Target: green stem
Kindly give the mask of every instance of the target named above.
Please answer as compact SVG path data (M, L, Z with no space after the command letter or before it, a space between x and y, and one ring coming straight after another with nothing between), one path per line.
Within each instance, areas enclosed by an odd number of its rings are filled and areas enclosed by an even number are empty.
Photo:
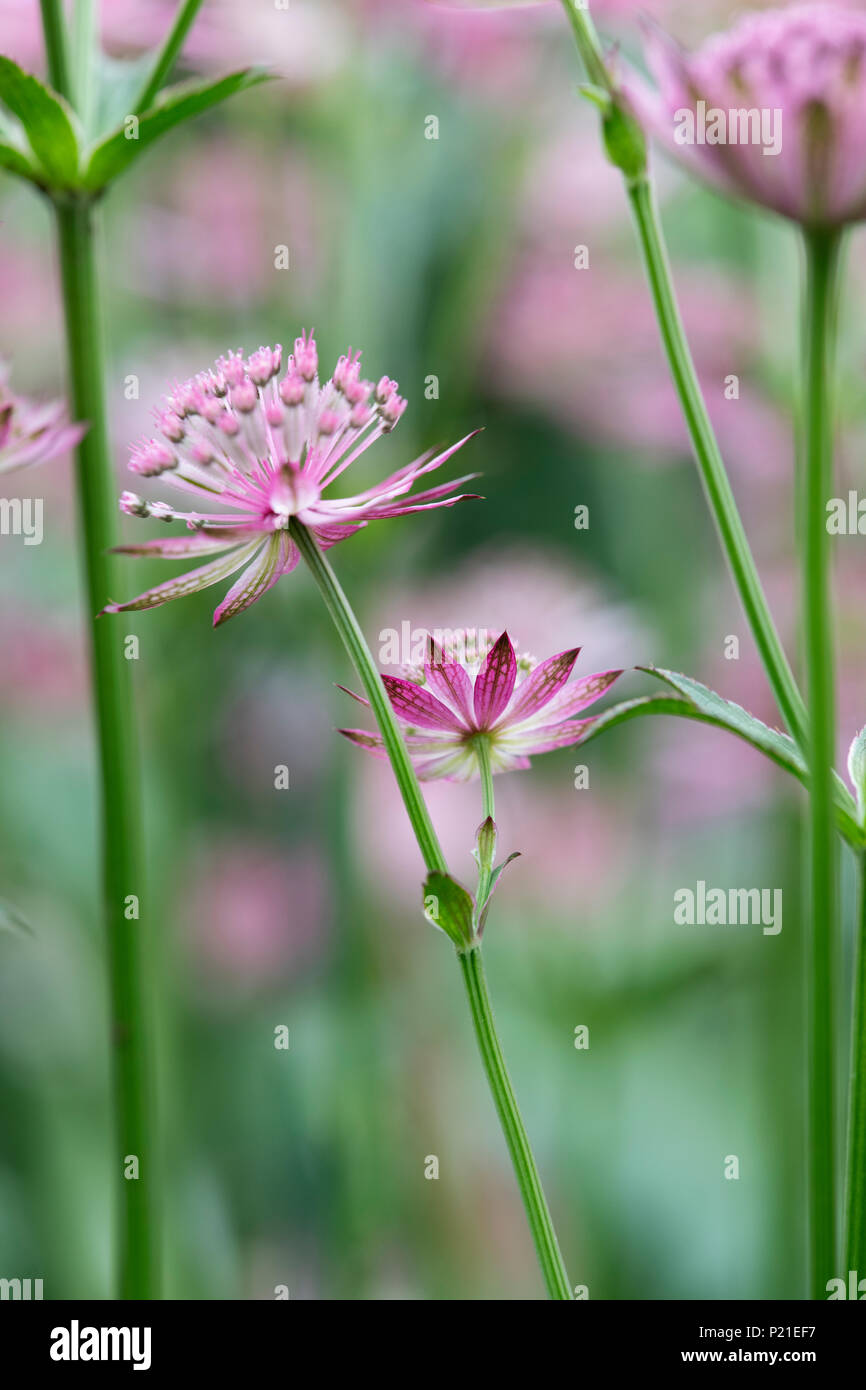
M156 1195L149 1022L144 969L147 904L141 862L137 747L133 722L130 668L123 654L124 635L115 624L96 622L95 615L116 592L110 548L116 541L116 489L108 438L104 388L105 360L95 247L95 211L86 201L56 204L56 211L70 379L70 404L73 418L89 422L89 428L77 451L77 475L101 783L101 824L105 907L108 935L116 1144L113 1177L119 1189L118 1249L120 1298L149 1299L159 1298ZM144 920L126 919L132 895L144 910ZM132 1156L138 1160L138 1178L125 1176Z
M804 749L807 735L807 716L794 677L774 625L703 398L676 299L660 218L648 174L625 180L634 216L665 351L709 504L747 619L783 719L798 744ZM571 0L562 1L582 61L592 82L615 95L608 65L587 6Z
M169 75L180 52L186 37L200 10L203 0L181 0L174 22L156 58L148 78L132 106L132 114L140 114L152 105Z
M572 1294L528 1139L513 1092L495 1028L478 944L458 953L482 1059L507 1142L550 1297L571 1299ZM428 870L447 874L448 868L433 827L411 760L380 676L353 611L333 571L310 531L293 517L289 529L317 585L366 692L381 733L411 823ZM486 745L481 739L478 744L485 801L485 814L493 815L493 785Z
M866 854L861 853L857 858L857 886L859 905L857 938L855 942L855 966L853 1000L848 1132L846 1239L846 1258L845 1271L856 1270L861 1277L866 1277Z
M575 0L563 0L564 9L571 26L576 45L591 82L600 88L611 91L612 85L602 46L586 3L579 3Z
M458 953L478 1045L518 1182L549 1296L558 1300L572 1300L573 1294L528 1138L510 1080L495 1025L484 971L480 944Z
M295 519L291 519L290 532L311 572L367 694L373 714L380 729L388 756L426 867L431 871L447 872L447 865L421 792L413 766L381 678L355 615L330 565L309 530Z
M483 819L495 820L495 798L488 738L483 735L476 739L476 752L478 758L482 793ZM492 875L492 864L481 864L479 868L477 899L479 910L486 901L490 890L490 882Z
M784 721L801 748L806 747L808 722L805 707L774 624L704 401L676 299L661 223L652 187L645 177L628 186L630 199L663 343L706 495L755 642Z
M826 504L833 485L833 437L831 387L840 239L838 233L806 232L806 289L804 317L802 490L803 577L802 600L803 641L810 720L808 759L810 778L809 817L810 946L808 968L809 1008L809 1119L811 1287L813 1299L826 1298L826 1282L836 1274L834 999L837 887L833 789L833 768L835 759L834 664L830 599L830 562Z
M61 0L40 0L43 31L45 44L48 75L52 86L57 93L69 100L71 96L71 82L67 30Z

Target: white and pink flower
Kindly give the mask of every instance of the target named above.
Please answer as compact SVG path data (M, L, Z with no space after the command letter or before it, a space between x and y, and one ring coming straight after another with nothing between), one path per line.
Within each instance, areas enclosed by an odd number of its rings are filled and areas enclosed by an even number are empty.
M480 775L479 742L485 742L492 773L527 769L530 756L577 744L593 719L575 721L574 716L596 701L623 674L621 670L601 672L567 683L581 649L569 649L540 662L527 654L518 655L506 631L495 641L486 634L470 628L450 634L441 646L429 638L427 660L416 668L406 668L406 678L386 675L381 677L403 730L409 753L421 780L469 781ZM357 729L341 729L345 737L379 756L385 756L381 735Z
M425 454L365 491L349 497L326 495L340 476L381 436L393 430L407 406L394 381L384 375L377 384L360 378L360 352L342 355L330 380L319 385L316 340L303 333L280 381L281 347L262 347L246 359L234 352L220 359L215 366L174 389L157 415L158 435L133 449L129 468L143 478L157 477L193 498L224 508L216 512L184 511L125 492L120 507L129 515L186 523L189 535L118 547L120 553L176 559L220 553L222 557L147 591L128 602L108 604L106 613L152 608L203 589L243 571L213 615L215 627L248 607L298 565L300 554L288 528L295 517L325 550L374 521L454 504L477 494L453 494L473 474L408 496L416 480L441 466L466 442L465 438L438 455Z

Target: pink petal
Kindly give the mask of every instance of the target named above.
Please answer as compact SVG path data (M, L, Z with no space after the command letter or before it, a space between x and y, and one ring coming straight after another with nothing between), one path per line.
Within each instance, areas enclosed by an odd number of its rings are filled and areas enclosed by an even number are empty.
M159 556L167 558L180 558L197 554L214 553L232 548L249 540L261 541L261 533L251 528L233 527L217 531L209 530L193 531L186 535L153 539L138 543L113 548L113 553L143 556Z
M214 628L248 608L273 586L281 576L292 571L299 562L300 554L287 532L283 531L270 540L231 588L215 611L213 621Z
M457 496L447 497L438 501L432 501L416 504L414 498L408 500L404 503L398 503L360 514L367 520L373 520L384 519L407 515L416 512L453 506L465 500L483 500L480 494L458 494Z
M489 728L504 710L513 693L517 672L517 664L514 650L507 633L504 631L489 653L475 681L474 690L474 711L478 727Z
M425 672L428 683L437 693L454 711L467 727L473 727L472 696L472 684L467 673L458 662L428 661L425 665Z
M109 603L101 613L112 613L141 610L159 606L174 599L188 596L214 584L234 573L252 557L261 542L257 540L251 544L240 547L218 560L150 589L131 601L123 604Z
M575 648L553 656L540 663L521 686L517 688L514 699L507 713L507 719L510 724L535 714L551 701L553 697L568 679L576 661L580 648Z
M595 723L597 716L581 721L576 721L533 728L525 726L511 731L497 740L497 748L508 754L532 756L575 744L581 741L584 734L588 727Z
M521 722L522 727L542 722L546 724L571 717L596 700L610 688L623 672L620 669L593 674L574 681L553 697L541 713Z
M427 728L439 728L460 733L465 732L452 711L435 697L412 682L384 674L382 679L395 710L400 716L411 724Z

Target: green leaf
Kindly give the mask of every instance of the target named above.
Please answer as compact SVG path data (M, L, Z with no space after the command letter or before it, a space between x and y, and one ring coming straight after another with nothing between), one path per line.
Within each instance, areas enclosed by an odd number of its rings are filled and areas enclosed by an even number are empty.
M478 936L481 937L486 923L492 897L499 880L506 867L517 858L521 856L521 852L515 851L508 855L504 861L491 873L488 892L483 903L480 907L478 922Z
M648 714L665 714L689 719L724 729L748 743L807 786L809 781L807 765L797 746L789 736L767 725L740 707L690 677L656 667L638 668L677 691L677 696L649 696L622 703L605 711L590 723L581 742L586 743L611 727ZM866 836L858 826L854 800L841 778L835 775L835 797L838 823L841 831L853 845L866 844Z
M0 55L0 100L20 123L47 182L56 187L66 188L76 185L79 165L79 146L72 115L64 100L7 57Z
M697 713L709 722L726 729L748 742L775 762L802 780L807 776L806 764L796 745L789 736L767 725L735 703L728 700L692 678L671 671L653 667L638 667L647 673L666 683L689 701Z
M232 96L270 79L272 75L264 68L248 68L213 81L201 82L197 80L178 84L165 90L155 104L137 118L127 114L114 131L98 144L91 154L84 178L85 188L97 192L132 165L145 149L164 134Z
M447 934L458 949L463 949L471 944L474 938L474 901L468 891L456 880L449 875L438 871L430 871L424 884L424 916L435 926Z
M15 933L33 934L32 927L20 911L13 905L6 900L0 899L0 931L9 931Z
M21 177L35 181L39 181L39 173L25 155L15 146L4 141L0 141L0 166Z

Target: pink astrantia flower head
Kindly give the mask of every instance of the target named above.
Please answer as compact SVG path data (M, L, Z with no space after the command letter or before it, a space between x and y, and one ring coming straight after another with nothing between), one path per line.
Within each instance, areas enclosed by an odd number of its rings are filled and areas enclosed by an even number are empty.
M572 718L599 698L623 672L617 670L598 673L567 683L581 649L567 650L540 662L526 654L518 654L506 631L496 640L471 628L453 633L440 645L430 636L424 665L404 668L406 677L382 677L406 738L407 746L421 780L469 781L479 775L478 743L485 739L493 773L527 769L530 756L578 743L593 720ZM363 730L343 729L345 737L382 757L382 737Z
M377 384L361 379L359 351L341 357L330 380L319 385L316 340L303 333L281 376L281 347L262 347L246 359L236 352L219 359L215 367L176 387L157 414L158 435L133 448L129 468L142 477L157 477L199 502L220 507L216 512L184 511L124 491L119 506L129 515L187 522L188 535L117 548L121 553L179 558L217 554L221 557L143 593L125 604L110 603L104 613L151 608L201 590L243 570L214 613L215 626L247 608L297 565L300 556L288 529L292 517L305 525L325 550L373 521L454 504L477 494L452 495L473 474L408 496L416 479L440 467L467 439L432 457L432 450L365 491L352 496L329 496L336 481L375 440L394 429L407 406L394 381L384 375Z
M65 403L58 401L39 403L13 395L7 386L8 372L7 365L0 361L0 474L46 461L72 449L86 431L87 425L68 423Z
M810 3L748 15L689 55L658 33L652 35L647 56L659 87L651 97L638 83L630 94L635 106L660 139L685 163L723 190L763 205L811 227L833 227L866 218L866 15L834 4Z

